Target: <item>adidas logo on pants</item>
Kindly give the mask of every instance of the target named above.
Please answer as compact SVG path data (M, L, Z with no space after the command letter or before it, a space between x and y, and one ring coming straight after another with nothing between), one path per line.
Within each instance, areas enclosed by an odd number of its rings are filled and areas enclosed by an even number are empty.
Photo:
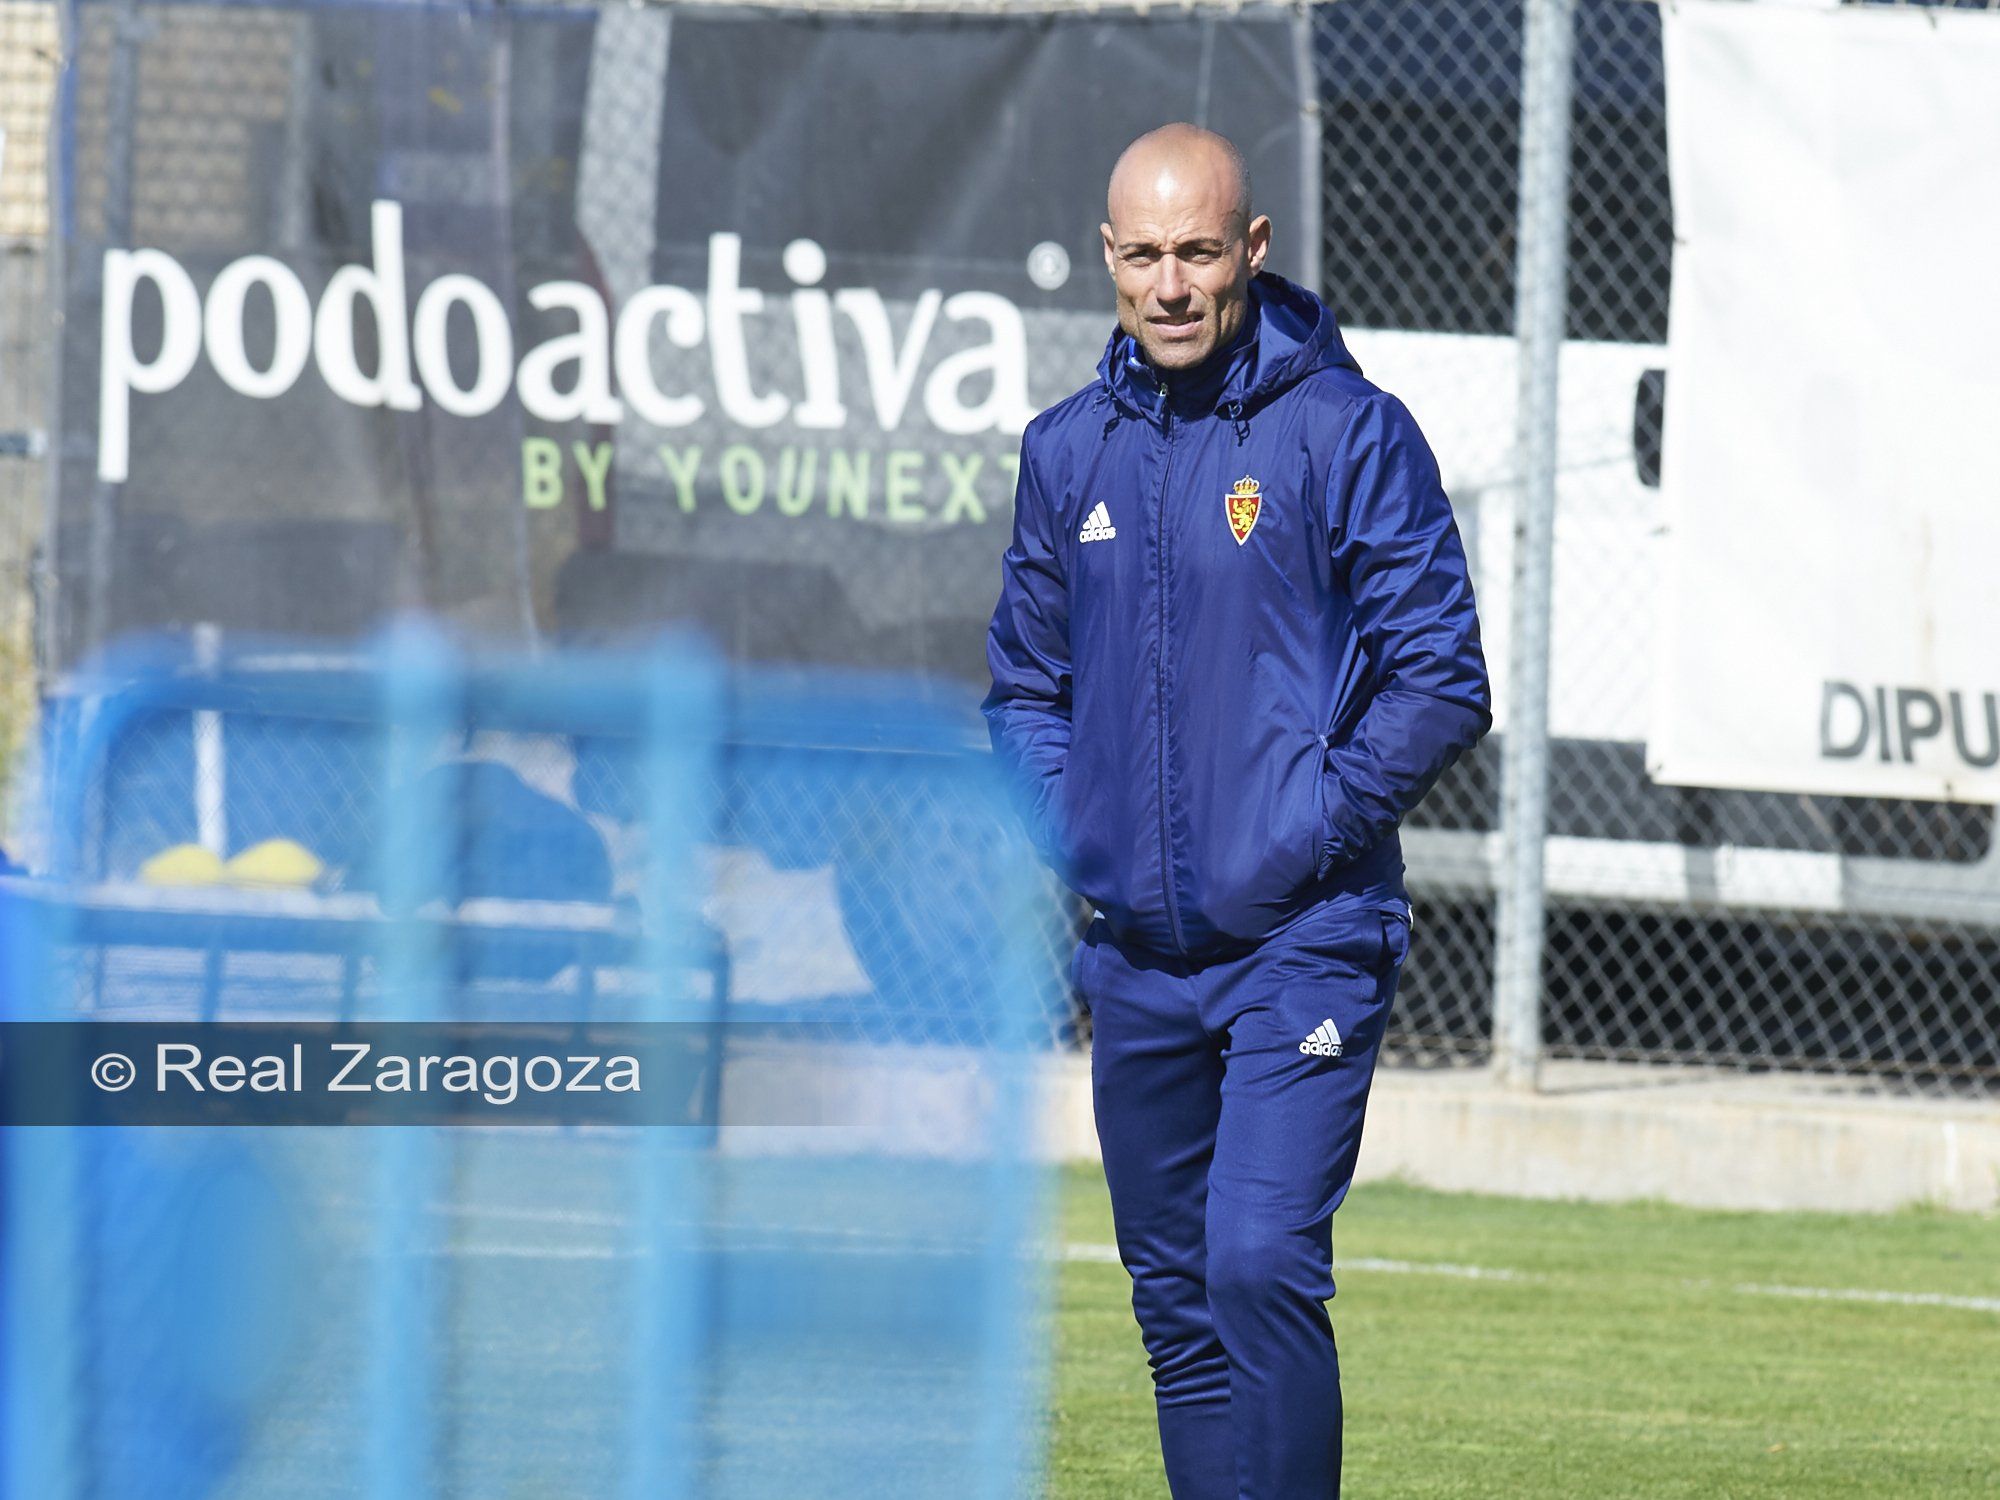
M1343 1052L1343 1043L1332 1021L1328 1019L1322 1022L1309 1037L1299 1043L1299 1051L1304 1054L1332 1058L1339 1058Z

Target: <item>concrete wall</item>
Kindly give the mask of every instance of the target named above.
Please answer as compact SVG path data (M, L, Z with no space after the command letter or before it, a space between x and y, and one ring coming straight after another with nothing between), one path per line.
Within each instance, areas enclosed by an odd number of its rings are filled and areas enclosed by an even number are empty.
M1383 1070L1374 1085L1357 1180L1397 1178L1441 1190L1604 1201L1657 1199L1693 1206L1772 1210L1884 1211L1919 1202L1984 1213L2000 1209L2000 1104L1831 1093L1823 1083L1776 1077L1721 1077L1666 1070L1557 1065L1546 1073L1543 1092L1527 1096L1498 1089L1483 1071ZM1051 1069L1046 1119L1048 1149L1063 1160L1095 1160L1099 1154L1090 1112L1087 1059L1063 1058Z

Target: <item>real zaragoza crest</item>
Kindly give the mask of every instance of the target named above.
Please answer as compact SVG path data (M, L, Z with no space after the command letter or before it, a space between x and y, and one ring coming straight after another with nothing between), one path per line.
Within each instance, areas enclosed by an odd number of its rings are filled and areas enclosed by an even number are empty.
M1230 529L1239 546L1245 542L1256 524L1261 506L1260 485L1255 479L1247 476L1239 480L1225 497L1225 510Z

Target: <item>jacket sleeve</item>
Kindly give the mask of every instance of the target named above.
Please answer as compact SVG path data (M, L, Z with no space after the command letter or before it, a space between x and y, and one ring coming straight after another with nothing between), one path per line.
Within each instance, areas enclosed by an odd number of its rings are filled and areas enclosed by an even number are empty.
M1354 621L1369 662L1373 689L1350 733L1335 736L1326 755L1327 869L1351 861L1394 831L1454 759L1482 736L1491 725L1491 697L1467 562L1434 457L1409 411L1392 397L1375 395L1352 414L1328 479L1334 573L1353 601Z
M1072 691L1068 585L1049 502L1034 465L1032 427L1022 442L1012 541L1003 558L1001 593L989 629L986 652L993 685L982 706L994 750L1011 785L1028 835L1045 860L1055 863L1054 802L1070 744Z

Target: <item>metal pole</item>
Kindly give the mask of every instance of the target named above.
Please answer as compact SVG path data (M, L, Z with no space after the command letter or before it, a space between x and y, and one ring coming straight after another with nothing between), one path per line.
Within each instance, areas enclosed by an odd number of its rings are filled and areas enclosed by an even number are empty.
M1523 476L1514 519L1509 680L1502 771L1503 868L1498 896L1494 1039L1494 1072L1508 1086L1531 1090L1537 1085L1541 1056L1541 967L1545 922L1543 853L1547 821L1548 745L1548 671L1552 601L1552 550L1558 439L1558 374L1566 311L1567 190L1574 0L1525 0L1516 311L1518 367L1517 447Z
M1295 75L1301 117L1300 146L1299 223L1300 248L1298 262L1302 284L1319 296L1328 295L1323 281L1322 168L1322 120L1313 47L1313 18L1310 0L1301 0L1293 15Z
M368 1132L373 1172L366 1221L370 1235L366 1312L368 1341L359 1379L364 1406L358 1437L358 1481L350 1491L372 1500L420 1500L437 1492L443 1422L442 1305L447 1283L431 1206L447 1197L452 1154L443 1127L399 1125ZM379 657L383 876L379 899L384 922L374 955L380 988L372 1021L438 1023L452 1014L452 951L423 907L452 885L451 837L462 815L455 790L435 775L425 775L439 748L468 723L465 666L440 636L418 626L396 632Z
M114 13L115 30L107 84L108 125L105 150L103 213L103 247L132 249L134 228L133 165L140 46L150 30L150 20L141 15L137 0L124 0ZM93 478L88 527L88 586L82 648L68 663L103 650L113 629L112 593L116 568L115 535L120 523L121 489L117 482ZM101 295L102 253L91 273Z
M46 369L42 490L42 545L33 572L34 639L38 702L46 703L60 657L59 640L69 633L60 630L57 543L68 427L62 384L73 204L74 105L78 28L74 2L57 5L59 64L45 176L48 223L45 294L49 315L49 357Z

